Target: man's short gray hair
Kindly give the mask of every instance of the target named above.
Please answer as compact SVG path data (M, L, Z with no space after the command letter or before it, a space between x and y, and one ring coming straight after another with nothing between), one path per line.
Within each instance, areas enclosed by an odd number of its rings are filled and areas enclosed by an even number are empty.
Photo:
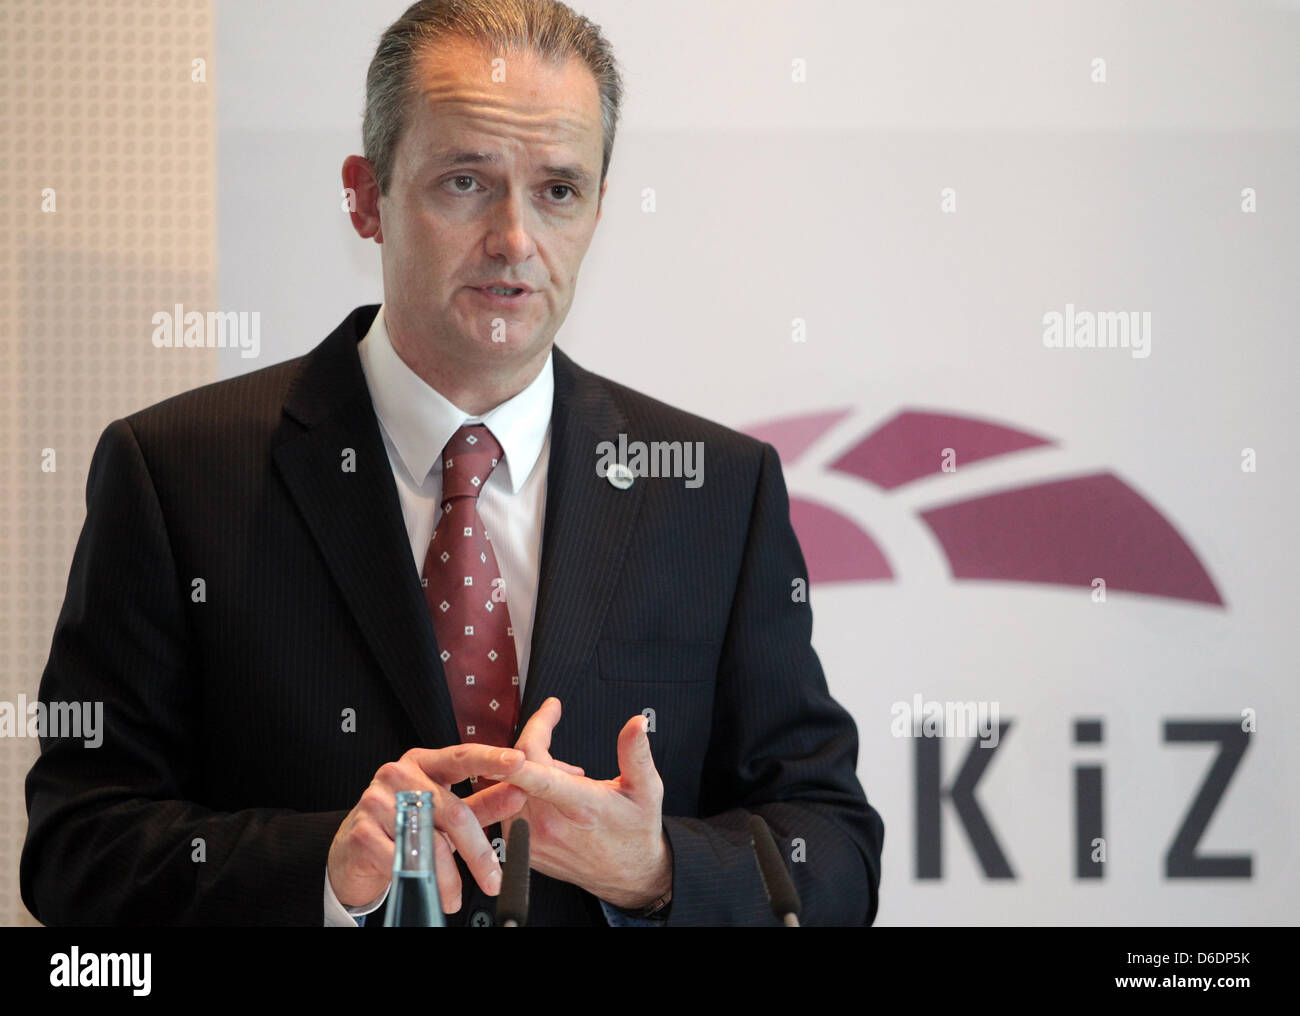
M593 73L600 95L603 153L600 181L603 185L611 159L622 93L622 83L613 52L598 26L557 0L418 0L384 32L368 70L363 131L364 155L373 167L381 194L389 192L397 146L408 122L409 103L413 93L413 66L421 52L441 39L456 37L478 41L491 53L530 52L560 65L578 56Z

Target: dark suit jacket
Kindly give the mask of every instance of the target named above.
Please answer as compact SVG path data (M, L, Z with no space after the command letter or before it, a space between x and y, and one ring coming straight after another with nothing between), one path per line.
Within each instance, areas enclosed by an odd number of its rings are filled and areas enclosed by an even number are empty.
M26 783L29 825L20 871L24 903L47 924L322 924L326 857L336 829L381 765L416 745L440 747L458 740L437 648L386 453L356 350L378 309L357 309L309 355L188 392L110 424L98 442L87 483L87 512L39 693L44 701L104 701L103 744L47 739ZM564 705L552 752L598 779L617 776L616 736L629 716L653 708L652 750L665 786L663 815L675 860L670 924L770 923L746 828L748 812L764 814L789 854L801 838L804 859L790 864L810 922L862 925L875 918L883 828L855 776L857 737L853 721L830 695L812 647L810 607L791 598L792 580L807 577L774 448L647 397L580 368L557 348L548 487L532 654L520 716L554 694ZM627 440L704 441L704 484L689 490L682 479L641 477L621 491L596 473L599 442ZM532 924L605 924L597 899L575 886L534 874ZM464 906L448 923L464 923L493 905L466 875Z

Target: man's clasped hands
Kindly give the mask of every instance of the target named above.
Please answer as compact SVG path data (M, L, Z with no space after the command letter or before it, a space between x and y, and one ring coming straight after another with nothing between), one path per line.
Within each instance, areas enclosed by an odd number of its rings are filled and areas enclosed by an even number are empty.
M653 761L644 714L631 717L618 734L619 776L611 780L590 780L582 768L550 757L551 735L561 716L561 701L549 697L525 724L514 749L471 743L436 749L414 748L380 768L336 833L328 857L328 880L341 904L361 907L383 896L392 878L396 798L398 791L431 791L434 799L436 872L443 910L452 914L462 907L462 882L452 852L459 852L478 885L490 896L499 893L502 866L483 829L501 821L508 836L508 823L520 817L529 820L531 869L578 886L617 908L634 909L650 905L671 889L673 859L661 818L663 784ZM461 799L450 788L473 776L496 782Z

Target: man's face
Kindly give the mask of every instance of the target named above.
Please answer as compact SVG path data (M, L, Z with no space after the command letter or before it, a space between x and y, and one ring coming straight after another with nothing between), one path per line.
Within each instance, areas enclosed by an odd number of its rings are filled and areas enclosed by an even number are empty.
M379 202L386 312L408 349L458 366L491 365L509 368L544 356L572 303L578 271L600 215L602 143L599 95L594 75L577 59L558 69L527 53L505 57L503 82L493 82L492 56L467 39L442 40L416 60L416 93L397 151L389 191ZM527 289L518 296L496 296L483 288L495 281Z

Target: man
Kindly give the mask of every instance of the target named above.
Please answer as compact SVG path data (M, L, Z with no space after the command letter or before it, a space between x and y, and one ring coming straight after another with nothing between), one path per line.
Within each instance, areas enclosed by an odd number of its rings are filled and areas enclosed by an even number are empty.
M811 612L790 590L805 574L774 449L586 372L553 345L601 211L620 95L617 71L599 29L551 0L447 4L427 1L412 6L383 37L367 78L366 153L343 164L357 233L380 244L386 302L354 312L308 356L182 395L110 425L98 445L88 479L88 512L40 691L43 701L104 701L103 747L48 739L28 779L29 830L20 872L24 901L46 923L379 923L392 868L394 795L405 788L434 791L440 892L451 924L488 925L500 879L496 824L527 816L532 827L534 924L715 924L771 922L745 822L762 813L783 845L811 923L864 924L874 919L883 827L856 780L856 728L829 694L811 642ZM600 462L603 442L697 449L697 483Z

